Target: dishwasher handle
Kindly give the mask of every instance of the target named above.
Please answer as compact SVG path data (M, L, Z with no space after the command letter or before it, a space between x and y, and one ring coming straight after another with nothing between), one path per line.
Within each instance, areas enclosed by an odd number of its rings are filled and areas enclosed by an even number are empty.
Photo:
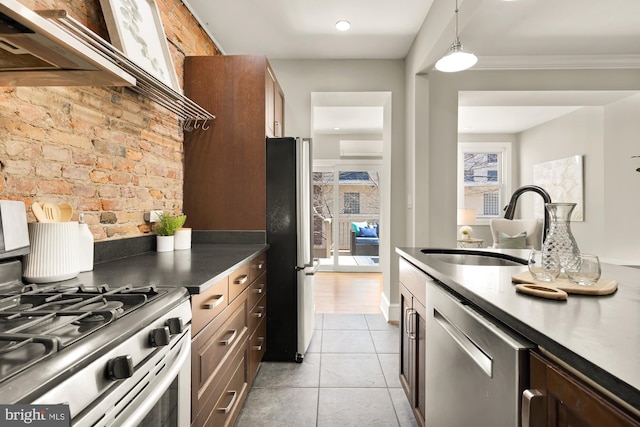
M480 368L488 377L493 378L493 362L491 357L490 357L479 347L459 328L442 315L435 307L433 311L433 316L435 320L443 329L458 345Z
M527 389L522 393L521 416L521 423L522 427L531 427L531 420L532 406L535 401L543 397L543 394L539 391L535 389Z

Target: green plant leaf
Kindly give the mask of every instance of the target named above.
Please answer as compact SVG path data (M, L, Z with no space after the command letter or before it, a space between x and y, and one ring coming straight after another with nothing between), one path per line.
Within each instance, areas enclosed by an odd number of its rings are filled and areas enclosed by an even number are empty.
M183 214L178 216L175 216L169 213L163 213L159 217L159 222L156 228L156 233L161 236L173 236L176 230L182 227L186 220L186 215Z

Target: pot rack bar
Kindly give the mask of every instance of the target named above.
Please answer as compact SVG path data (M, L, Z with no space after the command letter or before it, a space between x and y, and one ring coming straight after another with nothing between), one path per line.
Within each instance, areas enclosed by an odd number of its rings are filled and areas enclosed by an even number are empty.
M199 128L205 130L209 128L207 122L216 118L215 116L147 71L132 61L122 52L69 15L65 10L37 10L38 14L49 19L63 29L70 35L84 42L97 53L106 59L112 62L136 78L136 85L129 87L134 91L152 100L178 116L182 121L182 127L186 132Z

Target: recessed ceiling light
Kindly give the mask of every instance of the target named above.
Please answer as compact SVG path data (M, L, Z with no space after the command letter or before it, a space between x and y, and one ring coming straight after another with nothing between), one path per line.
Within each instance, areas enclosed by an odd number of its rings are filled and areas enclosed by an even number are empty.
M335 26L337 30L342 31L346 31L350 29L351 25L349 21L343 20L339 20L341 21L336 22Z
M338 127L334 127L334 130L340 130L340 128Z

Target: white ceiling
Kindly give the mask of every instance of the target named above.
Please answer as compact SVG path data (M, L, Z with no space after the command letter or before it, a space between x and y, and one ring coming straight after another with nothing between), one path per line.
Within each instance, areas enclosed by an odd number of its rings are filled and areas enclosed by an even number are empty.
M324 0L320 1L296 0L185 0L185 3L217 42L225 54L254 54L265 55L270 58L291 59L368 59L376 58L401 59L405 57L430 7L432 0L401 0L397 1L381 0ZM347 33L335 30L335 23L342 19L350 20L352 27Z
M430 37L450 43L454 37L454 0L324 0L320 1L300 0L184 0L186 4L225 54L259 54L274 59L404 59L428 13L433 14L437 22L446 22L440 29L425 28ZM479 56L478 69L500 66L515 67L513 63L534 69L538 63L553 64L587 63L602 67L640 58L640 0L459 0L459 34L465 49ZM564 92L502 96L492 100L495 92L460 97L460 132L516 133L585 105L605 105L610 101L600 93L568 94ZM333 127L353 128L351 133L367 133L359 120L351 124L322 125L325 132L330 132ZM352 22L352 30L339 33L333 26L340 18ZM348 111L344 108L340 112L341 121L353 114L356 118L363 112L358 108ZM354 100L353 106L362 108L361 101ZM349 107L348 102L340 102L340 107ZM627 95L608 93L614 98Z
M451 25L443 26L444 36L453 41L454 35L453 21L455 0L324 0L320 1L300 0L184 0L186 4L226 54L258 54L280 59L392 59L404 58L429 11ZM478 54L480 66L484 57L504 56L565 55L640 55L640 0L459 0L459 34L465 48ZM343 18L353 23L349 32L338 32L333 25Z

